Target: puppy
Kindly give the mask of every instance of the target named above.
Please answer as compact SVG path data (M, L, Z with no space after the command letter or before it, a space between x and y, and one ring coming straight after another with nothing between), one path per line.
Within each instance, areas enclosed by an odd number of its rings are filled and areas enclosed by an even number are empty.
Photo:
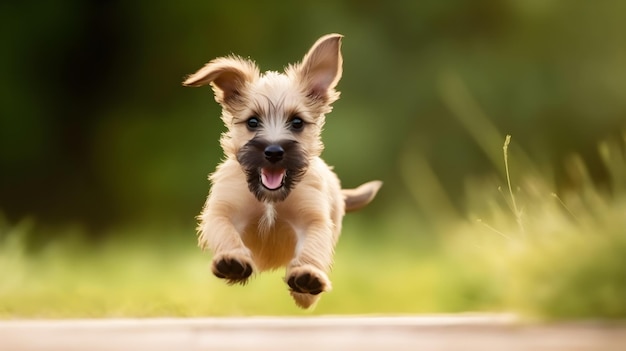
M230 284L239 283L244 284L253 272L286 267L285 280L298 307L308 308L319 300L320 293L332 289L328 274L333 261L334 249L341 231L343 217L346 212L356 210L366 205L374 198L382 183L378 181L368 182L355 189L341 189L339 178L320 157L323 147L320 136L325 120L325 114L332 110L331 104L340 97L335 88L342 75L341 34L331 34L322 37L314 44L299 64L288 65L283 73L269 71L261 74L254 62L235 56L214 59L184 81L185 86L200 87L208 84L212 86L216 100L222 107L222 120L228 129L219 140L226 158L209 178L212 184L208 198L199 219L199 247L213 251L212 273Z

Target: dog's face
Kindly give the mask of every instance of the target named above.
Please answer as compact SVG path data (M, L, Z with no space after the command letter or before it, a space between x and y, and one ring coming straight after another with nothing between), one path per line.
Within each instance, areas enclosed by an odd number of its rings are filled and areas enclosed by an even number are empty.
M237 57L218 58L210 62L186 80L183 85L193 86L212 85L216 100L223 107L222 118L229 131L222 135L221 142L225 155L238 161L246 175L249 189L259 201L271 202L284 200L306 173L311 159L320 155L323 149L320 135L325 119L325 114L332 110L331 104L338 99L339 93L334 89L342 74L341 35L334 34L321 37L304 57L302 63L288 66L284 73L268 72L261 74L253 62Z

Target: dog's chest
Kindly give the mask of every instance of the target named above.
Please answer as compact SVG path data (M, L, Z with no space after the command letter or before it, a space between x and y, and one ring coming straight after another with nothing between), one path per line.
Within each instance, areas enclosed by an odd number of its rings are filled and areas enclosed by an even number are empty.
M251 250L255 263L260 270L264 270L278 268L287 264L293 257L295 251L297 240L296 233L290 224L286 219L281 217L281 212L274 206L270 204L264 204L262 211L260 211L256 220L250 222L247 226L243 234L242 238L246 246Z

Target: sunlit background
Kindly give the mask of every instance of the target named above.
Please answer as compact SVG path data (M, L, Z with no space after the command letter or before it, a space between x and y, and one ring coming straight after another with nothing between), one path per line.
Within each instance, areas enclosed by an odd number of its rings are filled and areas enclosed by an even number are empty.
M206 178L223 156L217 139L224 130L210 88L182 88L181 81L211 59L233 53L254 59L263 70L278 70L300 59L319 36L334 32L343 34L344 73L338 88L342 93L326 123L324 159L334 167L347 188L375 178L386 182L375 201L366 209L346 217L332 277L335 290L323 297L314 313L419 313L467 311L512 311L538 318L626 317L626 46L626 1L506 0L402 1L66 1L4 2L0 8L0 317L302 314L291 302L280 271L256 276L247 287L228 287L209 273L210 255L196 248L195 221L210 187ZM513 136L504 150L506 135Z

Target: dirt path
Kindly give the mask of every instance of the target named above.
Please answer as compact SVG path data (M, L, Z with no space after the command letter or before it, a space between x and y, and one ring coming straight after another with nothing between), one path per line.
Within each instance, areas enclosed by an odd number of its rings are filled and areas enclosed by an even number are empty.
M380 316L348 317L262 317L240 318L65 320L56 321L44 320L0 321L0 350L5 351L57 350L61 351L84 350L149 350L153 351L236 350L306 351L311 350L380 350L391 351L414 350L501 350L505 351L528 350L582 350L626 350L626 324L612 325L593 323L576 323L545 325L524 325L507 315L446 315L440 316L412 316L392 317Z

